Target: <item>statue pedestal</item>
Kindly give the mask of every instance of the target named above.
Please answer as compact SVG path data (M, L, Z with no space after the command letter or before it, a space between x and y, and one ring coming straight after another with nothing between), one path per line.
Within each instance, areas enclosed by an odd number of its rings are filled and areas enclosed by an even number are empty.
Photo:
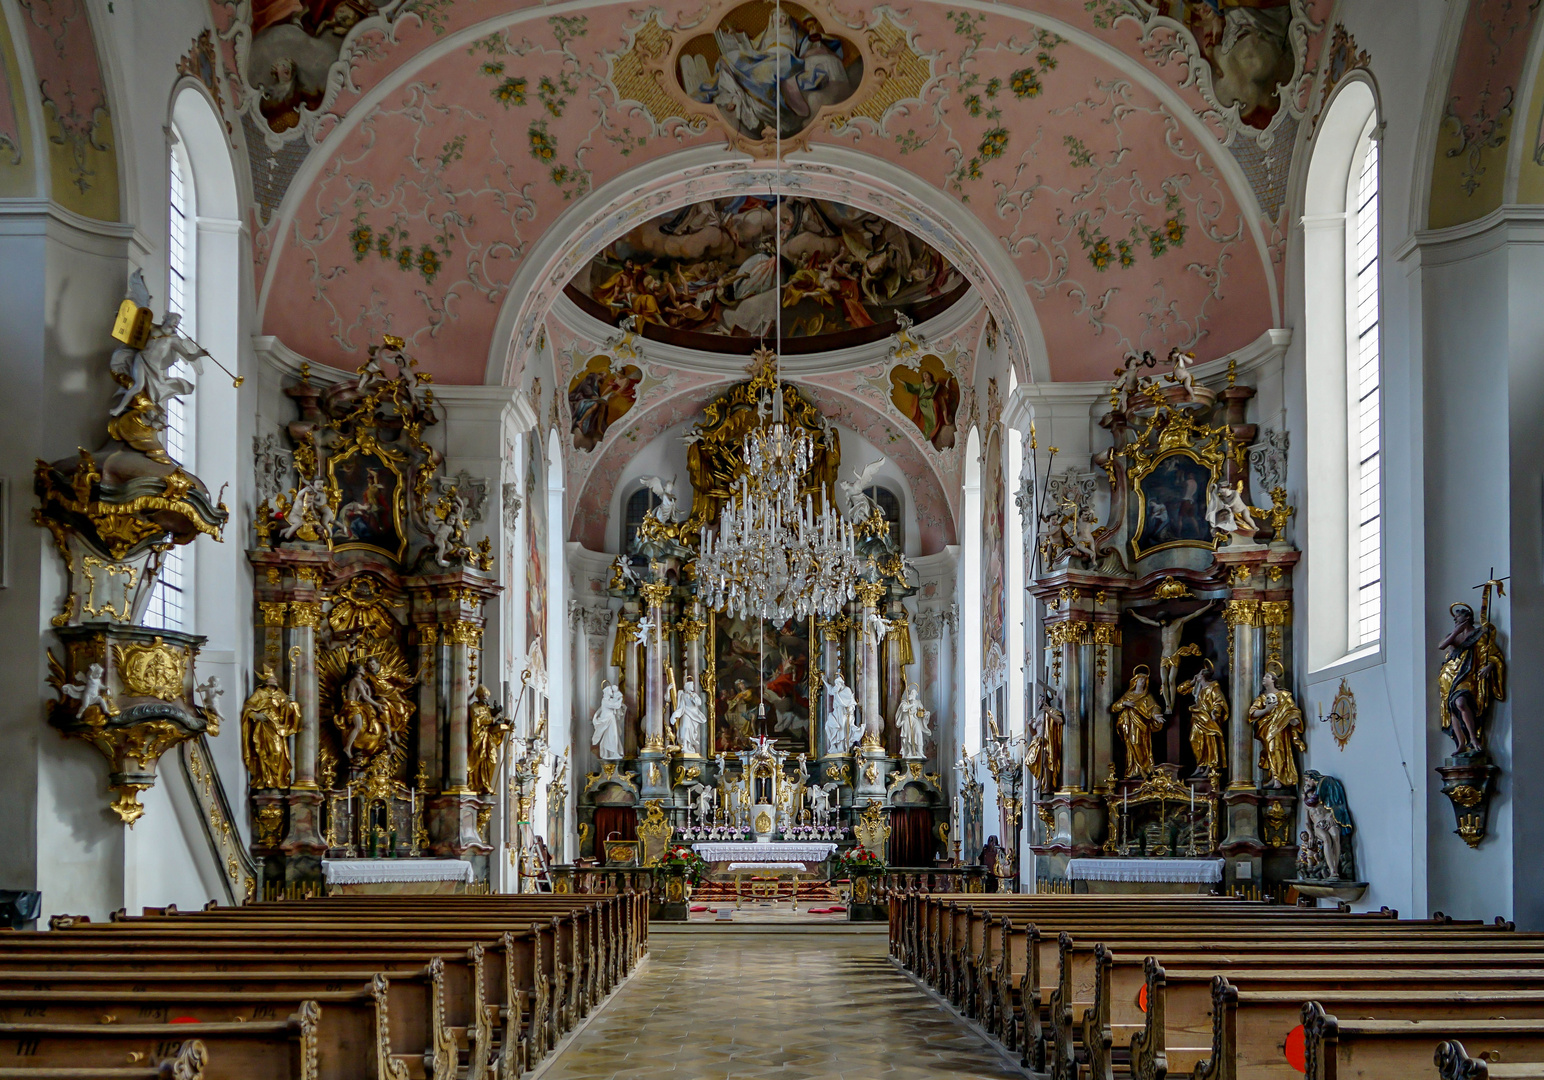
M669 759L667 754L662 751L642 751L638 757L638 768L643 799L656 799L671 800L672 796L669 774Z
M1487 754L1482 751L1472 754L1457 755L1445 759L1444 764L1434 769L1443 779L1442 792L1452 802L1455 815L1456 827L1455 832L1472 848L1477 847L1486 835L1488 824L1488 804L1495 778L1499 775L1500 769L1492 764Z
M1295 888L1300 897L1308 897L1315 900L1327 898L1352 903L1361 899L1368 887L1368 882L1351 882L1335 880L1313 880L1287 879L1282 884Z
M431 852L436 855L460 857L469 853L486 854L492 851L491 846L479 835L480 813L486 806L491 809L491 802L486 804L475 793L467 792L447 792L427 799L430 820Z
M856 758L857 774L854 778L854 795L855 803L864 803L871 798L883 801L887 799L886 781L892 766L892 761L882 749L870 748L861 748Z

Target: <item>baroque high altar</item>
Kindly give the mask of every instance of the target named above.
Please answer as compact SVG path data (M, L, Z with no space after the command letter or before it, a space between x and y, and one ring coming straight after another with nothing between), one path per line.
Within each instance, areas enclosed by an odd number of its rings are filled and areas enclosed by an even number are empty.
M586 777L577 802L580 856L601 855L636 813L644 863L652 861L671 834L690 839L868 839L882 846L888 812L901 805L933 812L933 833L946 838L946 802L937 765L924 752L926 716L904 674L914 655L904 598L913 594L908 565L877 505L862 494L863 476L842 479L840 435L793 384L779 381L769 358L762 357L744 380L708 403L691 434L687 465L693 504L682 518L673 483L653 479L659 501L641 524L631 550L614 562L607 592L620 602L609 665L619 676L605 686L591 728L601 767ZM755 618L717 609L696 571L705 533L716 534L751 470L742 446L778 390L788 427L809 436L815 449L798 483L798 499L841 508L854 529L858 574L849 599L830 617Z
M1186 354L1175 352L1165 373L1142 374L1155 358L1133 356L1118 375L1100 423L1111 443L1090 462L1093 469L1046 476L1034 511L1040 522L1030 590L1044 603L1044 689L1034 703L1027 757L1035 791L1031 838L1040 878L1064 879L1073 860L1095 858L1224 860L1219 885L1249 891L1269 888L1298 875L1297 814L1305 719L1291 691L1292 574L1301 554L1285 538L1294 509L1285 502L1285 440L1266 438L1244 417L1254 389L1239 385L1230 365L1226 386L1216 392L1194 380ZM1125 880L1164 880L1161 865L1131 866Z

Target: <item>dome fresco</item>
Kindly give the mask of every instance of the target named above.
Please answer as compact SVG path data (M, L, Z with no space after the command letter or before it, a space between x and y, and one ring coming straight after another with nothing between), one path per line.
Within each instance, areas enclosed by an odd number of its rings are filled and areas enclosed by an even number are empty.
M969 289L961 275L936 249L892 222L846 204L810 198L748 195L695 203L644 222L608 246L568 282L567 295L586 312L615 325L630 316L643 336L703 350L746 353L780 333L784 352L812 352L861 344L893 334L899 313L921 322L959 300Z

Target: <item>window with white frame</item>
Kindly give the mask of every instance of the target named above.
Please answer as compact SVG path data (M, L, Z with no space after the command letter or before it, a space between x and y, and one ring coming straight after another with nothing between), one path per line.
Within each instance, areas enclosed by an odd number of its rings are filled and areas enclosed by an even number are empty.
M1378 149L1371 119L1362 133L1348 191L1348 344L1347 355L1349 492L1349 565L1351 574L1349 646L1353 651L1380 641L1382 625L1382 582L1380 329L1379 188Z
M168 155L168 287L166 312L181 316L180 329L189 334L193 333L193 253L195 244L192 176L185 154L173 128L173 142ZM144 625L176 630L188 630L191 611L187 601L188 569L186 547L173 545L163 554L161 569L143 620ZM191 403L184 398L173 398L166 403L166 427L161 436L170 457L192 472ZM190 373L173 370L184 377Z

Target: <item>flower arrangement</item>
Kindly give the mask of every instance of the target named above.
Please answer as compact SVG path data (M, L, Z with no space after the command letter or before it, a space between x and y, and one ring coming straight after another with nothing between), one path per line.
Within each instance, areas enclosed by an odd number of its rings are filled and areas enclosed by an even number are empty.
M881 856L860 844L844 853L838 853L832 857L833 873L837 877L851 877L856 872L882 871L887 867Z
M706 875L708 868L707 862L691 848L673 845L661 859L659 865L665 871L678 870L683 872L689 883L695 886L700 883Z

